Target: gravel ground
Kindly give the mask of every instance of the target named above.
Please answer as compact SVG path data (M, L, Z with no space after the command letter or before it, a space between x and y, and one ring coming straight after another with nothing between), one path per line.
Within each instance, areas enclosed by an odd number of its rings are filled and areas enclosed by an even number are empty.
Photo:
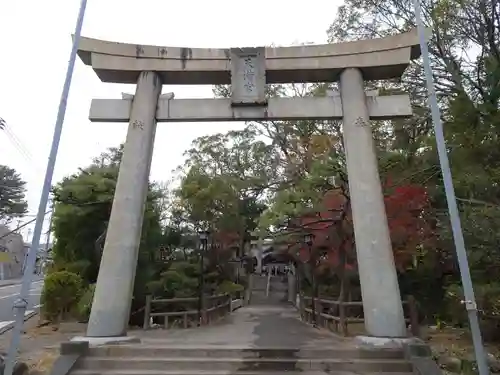
M22 361L28 363L31 368L44 372L49 370L58 354L60 343L68 340L75 336L82 335L85 331L85 324L79 323L62 323L58 326L50 325L45 325L39 326L40 322L38 316L36 316L26 322L24 326L24 332L21 338L20 352L19 356ZM7 353L12 334L12 330L0 335L0 352Z

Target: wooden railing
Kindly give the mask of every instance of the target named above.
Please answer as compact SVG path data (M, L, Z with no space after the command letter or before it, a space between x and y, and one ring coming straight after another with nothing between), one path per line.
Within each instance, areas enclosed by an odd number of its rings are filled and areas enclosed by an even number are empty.
M363 305L361 301L349 302L343 302L322 298L315 298L315 308L316 318L315 323L319 326L324 327L330 330L345 336L349 336L349 324L364 323L363 312ZM409 296L407 300L402 302L405 310L406 322L410 324L410 330L412 335L416 337L420 336L418 317L418 312L416 302L413 296ZM306 323L314 323L312 304L312 297L301 295L300 299L299 308L301 317Z
M212 296L205 296L202 301L202 308L200 313L199 306L199 297L163 299L155 299L151 296L146 296L146 302L143 329L151 329L151 318L162 317L164 328L186 328L209 324L229 314L232 309L232 299L230 294L223 294Z

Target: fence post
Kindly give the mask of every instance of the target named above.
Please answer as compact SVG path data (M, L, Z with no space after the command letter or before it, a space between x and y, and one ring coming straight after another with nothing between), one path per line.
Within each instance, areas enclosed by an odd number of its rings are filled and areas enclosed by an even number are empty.
M269 295L270 289L271 278L271 275L272 269L271 272L268 273L267 281L266 286L266 299Z
M321 315L323 306L321 302L319 297L316 297L314 300L315 305L314 308L314 312L315 314L313 322L315 322L317 326L322 326L322 319Z
M309 321L306 315L305 308L305 301L304 296L302 293L299 297L299 309L302 320L307 321L305 322L309 323Z
M143 329L146 330L150 328L150 321L151 307L152 297L151 295L147 295L146 298L145 307L144 318Z
M338 304L339 312L339 320L340 330L342 334L342 335L347 336L348 334L348 326L346 316L345 306L343 301L339 301L339 306Z
M409 318L411 330L410 329L411 333L414 337L419 337L420 335L420 329L418 315L418 310L416 301L413 295L409 295L407 300L408 302L408 308Z
M200 325L203 325L207 324L207 298L205 294L202 295L201 304L201 320Z

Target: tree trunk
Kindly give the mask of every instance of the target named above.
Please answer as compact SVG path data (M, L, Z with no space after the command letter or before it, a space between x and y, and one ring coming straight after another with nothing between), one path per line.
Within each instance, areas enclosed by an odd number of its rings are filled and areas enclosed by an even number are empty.
M339 269L338 276L340 280L340 289L336 307L335 315L338 315L339 311L339 307L341 303L346 301L346 295L348 290L347 285L348 281L346 275L346 252L343 242L339 248Z

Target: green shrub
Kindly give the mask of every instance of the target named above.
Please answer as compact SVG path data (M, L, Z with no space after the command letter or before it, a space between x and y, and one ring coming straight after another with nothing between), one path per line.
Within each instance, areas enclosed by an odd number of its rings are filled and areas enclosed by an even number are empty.
M74 273L66 271L59 271L49 274L45 279L44 286L42 291L41 300L43 307L42 311L45 318L52 321L63 320L69 316L67 315L74 312L83 290L83 281L81 277Z
M81 260L69 263L66 264L64 270L74 273L83 277L87 272L89 267L91 266L91 262L85 259Z
M197 295L198 287L199 283L198 278L190 277L187 272L182 271L189 271L192 269L189 267L184 267L184 265L180 265L179 267L172 267L167 271L166 271L161 274L161 278L163 283L163 288L164 294L167 298L180 297L191 297Z
M90 315L95 289L95 284L91 284L83 293L78 303L77 307L79 319L84 322L88 322Z
M241 292L245 289L242 285L234 283L234 282L226 280L217 286L217 291L216 289L217 294L233 294Z
M72 262L66 262L59 260L57 261L53 261L48 265L46 274L49 274L62 271L66 271L80 275L84 275L87 270L91 264L88 260L83 260Z

